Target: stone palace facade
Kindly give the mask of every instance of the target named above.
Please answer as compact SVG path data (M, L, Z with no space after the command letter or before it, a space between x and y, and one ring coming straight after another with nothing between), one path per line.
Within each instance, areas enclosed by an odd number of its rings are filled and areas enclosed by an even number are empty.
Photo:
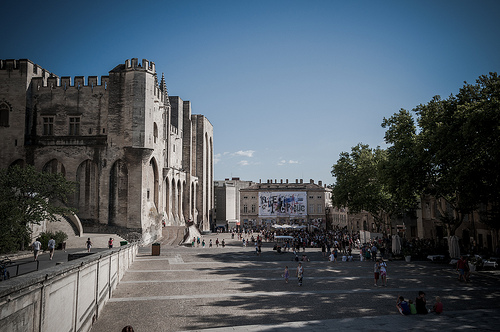
M158 80L154 62L134 58L120 64L110 71L108 76L89 76L85 82L85 77L59 77L28 60L0 60L0 167L31 164L40 171L61 172L67 179L77 183L77 189L68 204L78 210L76 217L67 219L84 231L116 233L125 237L131 233L139 233L144 244L154 241L161 235L162 221L168 225L183 226L188 221L193 221L203 231L209 231L214 202L213 183L213 125L202 115L191 114L191 103L168 94L164 77Z

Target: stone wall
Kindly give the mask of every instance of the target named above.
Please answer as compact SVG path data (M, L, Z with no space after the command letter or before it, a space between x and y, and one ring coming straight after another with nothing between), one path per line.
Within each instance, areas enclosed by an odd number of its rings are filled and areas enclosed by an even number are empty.
M139 245L135 243L105 251L69 262L57 266L7 280L0 283L0 332L63 331L89 331L124 274L135 259Z
M69 76L58 77L28 60L0 60L0 110L8 110L7 123L0 123L0 168L29 164L41 171L62 173L67 179L77 184L76 190L66 204L76 209L84 231L116 233L125 238L130 234L141 234L143 243L151 243L161 237L161 223L163 219L167 225L184 225L189 220L195 220L204 230L208 230L213 206L213 127L203 115L191 115L191 103L178 97L168 95L163 75L159 83L153 61L133 59L117 66L99 80L97 76L76 76L73 81Z

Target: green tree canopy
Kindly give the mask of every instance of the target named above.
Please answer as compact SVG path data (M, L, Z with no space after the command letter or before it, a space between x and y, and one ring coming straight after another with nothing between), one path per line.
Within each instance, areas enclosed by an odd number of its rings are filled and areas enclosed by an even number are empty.
M64 206L68 195L74 191L74 183L66 180L62 174L41 172L36 171L34 167L29 165L25 167L14 166L0 171L0 251L5 252L13 251L22 248L30 238L30 224L40 224L43 220L54 221L58 215L63 215L74 211Z
M332 168L332 175L336 178L336 182L332 187L332 195L333 205L339 207L348 207L350 212L358 213L364 210L372 214L378 226L390 214L392 209L391 196L387 191L387 189L380 174L381 167L386 162L386 152L380 148L372 149L367 145L359 144L353 147L350 154L346 152L342 152L338 161Z
M386 142L391 145L388 149L389 172L386 172L388 185L393 192L408 202L413 202L418 195L427 194L446 201L452 212L441 208L442 220L447 226L451 236L462 222L465 215L478 208L481 204L492 205L498 204L500 179L500 88L500 80L496 73L481 76L474 85L466 83L457 95L453 95L443 100L437 95L429 103L417 106L413 111L418 127L409 112L403 110L382 122L382 126L387 129L385 137Z

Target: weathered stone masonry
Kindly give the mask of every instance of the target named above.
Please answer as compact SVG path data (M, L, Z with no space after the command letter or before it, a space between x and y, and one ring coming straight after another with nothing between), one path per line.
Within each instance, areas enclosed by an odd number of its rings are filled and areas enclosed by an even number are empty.
M182 225L189 220L195 221L203 232L209 230L213 203L213 125L202 115L192 115L190 102L168 95L164 76L158 81L154 63L144 59L141 64L135 57L111 70L108 76L102 76L99 83L97 76L89 76L86 83L83 76L60 78L28 60L0 60L0 167L5 168L15 164L32 164L39 170L63 173L67 179L77 182L79 186L68 204L77 209L84 231L107 231L125 235L132 232L140 233L144 242L149 243L160 236L162 219L169 225Z

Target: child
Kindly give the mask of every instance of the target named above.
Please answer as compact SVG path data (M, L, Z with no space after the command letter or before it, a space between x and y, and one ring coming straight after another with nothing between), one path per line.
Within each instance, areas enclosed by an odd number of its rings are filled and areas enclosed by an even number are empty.
M378 286L377 284L379 279L380 269L380 265L379 261L377 261L374 266L374 286Z
M380 271L380 275L381 281L385 287L386 285L387 287L387 264L381 259L379 259Z
M400 314L403 315L410 315L411 313L410 306L409 308L408 302L405 301L403 296L398 296L397 301L397 308Z
M437 314L441 314L443 311L443 305L439 296L436 296L436 302L433 307L432 312L436 313Z
M90 252L92 245L92 243L89 237L88 240L86 242L87 251Z
M415 305L412 300L409 300L410 311L412 315L417 314L417 310Z
M289 275L288 265L287 267L286 265L283 276L284 278L286 283L288 283Z
M303 280L303 274L304 270L301 263L299 263L297 269L298 286L302 286Z

